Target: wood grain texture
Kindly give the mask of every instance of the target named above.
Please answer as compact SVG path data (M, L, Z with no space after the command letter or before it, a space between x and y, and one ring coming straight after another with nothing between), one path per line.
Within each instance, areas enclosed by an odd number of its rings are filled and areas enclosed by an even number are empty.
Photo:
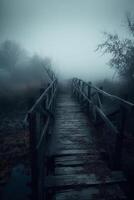
M79 104L74 101L70 95L66 94L60 94L58 97L55 118L55 125L53 131L50 147L50 161L52 157L53 163L53 171L46 177L45 182L46 188L49 192L48 199L65 200L91 200L89 199L97 200L122 199L126 199L125 196L120 187L120 183L122 183L126 181L122 172L118 171L112 172L107 166L107 165L101 156L101 150L97 146L95 140L93 136L93 131L85 114L83 113ZM106 195L102 195L103 192Z

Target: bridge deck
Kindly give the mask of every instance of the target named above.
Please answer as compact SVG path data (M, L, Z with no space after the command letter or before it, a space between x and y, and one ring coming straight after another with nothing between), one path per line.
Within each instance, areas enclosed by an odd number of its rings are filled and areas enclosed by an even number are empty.
M100 200L117 199L126 199L120 187L120 183L125 181L125 179L120 171L111 171L107 166L105 162L101 157L100 150L97 146L95 140L93 136L93 129L90 125L88 120L84 113L81 110L79 104L74 101L68 94L60 94L57 100L56 115L55 120L56 118L51 144L51 159L50 159L53 164L49 171L45 182L47 190L48 199L65 200L85 200L96 199Z

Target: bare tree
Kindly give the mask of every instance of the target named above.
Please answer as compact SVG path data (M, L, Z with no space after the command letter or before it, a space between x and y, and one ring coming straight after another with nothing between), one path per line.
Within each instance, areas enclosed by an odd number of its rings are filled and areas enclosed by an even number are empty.
M33 90L37 90L41 87L45 87L53 80L55 76L53 71L52 69L52 65L51 60L47 58L43 58L38 55L28 56L28 53L15 42L8 40L7 40L0 44L0 83L2 87L0 89L0 95L9 94L18 93L22 93L28 90L28 91Z
M119 74L129 80L134 81L134 21L127 13L126 19L127 17L127 26L129 31L132 35L132 39L127 38L125 39L120 39L118 35L116 34L112 35L114 34L106 33L105 31L104 35L106 39L105 40L102 44L99 44L97 50L101 49L102 51L103 49L103 53L108 53L112 55L112 57L109 62L110 66L114 68Z
M7 40L3 42L0 47L0 68L4 68L3 69L11 71L15 69L15 68L18 64L18 63L25 54L25 51L16 43L12 41L8 40Z

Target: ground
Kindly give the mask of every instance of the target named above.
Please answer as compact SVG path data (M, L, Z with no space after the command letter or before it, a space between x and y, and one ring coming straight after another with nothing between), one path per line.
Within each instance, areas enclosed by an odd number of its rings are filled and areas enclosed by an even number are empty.
M26 128L23 123L23 120L25 115L25 111L12 110L12 112L7 111L5 112L1 112L0 117L0 122L1 120L0 127L0 175L0 184L1 190L3 187L8 181L10 177L13 167L19 164L20 163L27 165L29 160L28 156L29 148L29 137L28 132Z

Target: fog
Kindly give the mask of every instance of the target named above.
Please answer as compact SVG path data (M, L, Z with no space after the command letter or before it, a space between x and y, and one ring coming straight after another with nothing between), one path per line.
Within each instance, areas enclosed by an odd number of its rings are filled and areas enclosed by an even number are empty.
M125 28L125 11L132 11L134 7L134 0L59 0L0 0L0 42L9 39L17 42L32 54L37 53L44 57L51 57L55 67L56 72L63 78L70 78L73 76L77 76L91 81L100 78L112 78L114 71L107 66L107 63L110 57L108 55L102 56L100 52L95 52L97 45L103 41L103 36L102 32L105 31L113 33L117 33L122 37L127 37L128 34Z

